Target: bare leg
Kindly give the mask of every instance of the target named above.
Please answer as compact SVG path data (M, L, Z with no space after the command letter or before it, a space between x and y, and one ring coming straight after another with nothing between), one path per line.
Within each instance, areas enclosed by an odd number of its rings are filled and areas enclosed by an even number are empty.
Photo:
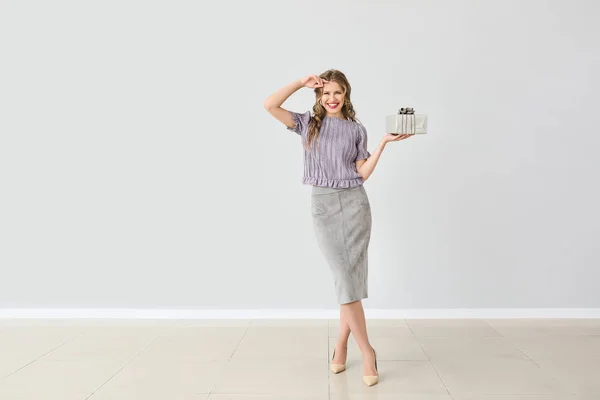
M347 322L342 313L342 308L340 308L340 331L336 345L335 352L335 357L332 362L336 364L345 364L347 357L347 345L350 333L351 333L350 328Z
M372 347L369 341L367 333L366 323L362 301L357 301L350 303L341 305L341 312L351 331L353 336L357 343L363 355L363 376L378 376L375 366L375 358Z

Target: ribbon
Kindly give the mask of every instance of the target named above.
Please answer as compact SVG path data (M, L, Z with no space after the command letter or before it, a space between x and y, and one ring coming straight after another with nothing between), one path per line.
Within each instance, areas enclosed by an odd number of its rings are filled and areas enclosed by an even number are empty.
M416 121L414 113L414 108L405 107L398 110L398 115L402 115L401 120L402 129L401 132L403 134L407 133L408 127L409 117L412 124L412 134L416 134ZM395 129L396 133L398 130L398 118L396 118Z

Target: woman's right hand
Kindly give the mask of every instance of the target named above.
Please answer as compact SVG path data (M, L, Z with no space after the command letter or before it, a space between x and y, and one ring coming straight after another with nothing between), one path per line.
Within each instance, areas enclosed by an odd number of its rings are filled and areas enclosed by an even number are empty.
M308 75L303 78L299 79L304 88L305 87L310 88L314 88L323 87L325 83L328 83L328 81L316 75Z

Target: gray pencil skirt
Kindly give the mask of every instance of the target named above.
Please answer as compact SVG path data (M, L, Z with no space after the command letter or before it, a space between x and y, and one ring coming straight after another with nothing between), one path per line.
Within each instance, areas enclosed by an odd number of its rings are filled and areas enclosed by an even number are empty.
M371 233L372 221L370 204L365 188L361 185L353 188L327 188L313 186L311 196L311 211L314 230L318 245L330 268L332 275L337 298L339 304L345 304L364 299L368 297L368 251Z

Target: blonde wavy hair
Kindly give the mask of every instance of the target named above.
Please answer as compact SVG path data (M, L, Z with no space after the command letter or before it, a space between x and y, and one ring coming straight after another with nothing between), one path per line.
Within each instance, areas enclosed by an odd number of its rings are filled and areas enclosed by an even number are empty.
M350 98L351 92L351 86L346 77L345 74L338 70L333 69L329 69L318 76L330 82L337 82L342 88L344 95L344 103L341 112L344 118L344 119L359 122L356 117L356 113L353 106ZM323 105L320 104L320 100L323 94L323 87L319 87L314 89L316 100L312 110L314 114L309 125L306 144L306 148L309 149L313 141L317 141L322 122L326 115L326 110Z

